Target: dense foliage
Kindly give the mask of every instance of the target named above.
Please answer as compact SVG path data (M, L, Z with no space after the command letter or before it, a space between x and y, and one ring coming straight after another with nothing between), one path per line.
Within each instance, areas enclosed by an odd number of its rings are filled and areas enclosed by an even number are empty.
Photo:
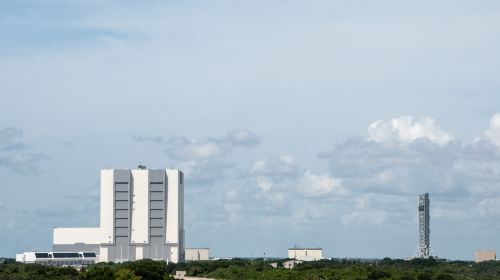
M172 271L178 269L187 271L188 275L227 279L305 279L318 280L322 279L371 280L385 279L406 280L457 280L474 279L478 280L487 279L500 279L500 262L488 262L478 263L457 261L453 262L431 259L427 260L415 259L410 261L400 260L387 259L370 261L340 260L325 260L313 262L305 262L290 270L281 267L285 260L273 261L265 261L261 259L253 260L230 260L192 262L167 266L167 270ZM278 262L278 268L272 268L270 263Z
M201 261L176 264L166 264L160 261L144 260L120 264L106 263L100 263L83 269L79 271L73 268L63 267L52 267L33 264L22 264L11 261L0 264L0 280L26 280L64 279L87 280L157 280L174 279L170 276L177 270L184 270L191 276L208 277L222 279L296 279L325 280L329 279L364 280L381 280L385 279L404 280L463 280L467 279L486 280L500 279L500 262L485 262L477 264L470 262L450 262L432 259L426 260L417 259L409 261L385 259L376 261L334 260L326 260L302 263L290 270L282 267L284 260L269 260L257 259L253 260L241 259L231 260ZM278 263L278 268L273 268L270 264L274 262Z
M54 267L37 264L24 264L11 262L0 264L0 280L45 280L51 279L74 280L167 280L174 279L167 272L167 265L163 261L142 260L134 262L129 262L121 264L105 263L101 263L84 268L80 271L70 267Z

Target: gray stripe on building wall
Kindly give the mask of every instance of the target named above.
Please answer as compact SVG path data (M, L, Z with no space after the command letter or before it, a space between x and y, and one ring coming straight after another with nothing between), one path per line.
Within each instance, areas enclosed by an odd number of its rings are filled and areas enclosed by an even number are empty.
M93 252L97 254L98 256L100 253L100 245L98 244L93 244L77 243L75 244L53 244L52 249L55 252Z

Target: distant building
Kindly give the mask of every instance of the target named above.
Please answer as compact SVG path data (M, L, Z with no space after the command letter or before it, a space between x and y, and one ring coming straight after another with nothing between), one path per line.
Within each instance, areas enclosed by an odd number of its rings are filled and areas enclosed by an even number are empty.
M475 252L475 262L480 262L487 261L496 260L496 251L494 250L479 250Z
M192 261L209 260L209 248L186 248L185 251L185 260L188 261Z
M283 263L283 267L287 269L292 269L297 265L301 263L303 263L303 261L297 260L290 260L288 261L287 261Z
M176 170L149 170L142 165L137 169L117 169L101 170L100 227L96 228L54 228L53 235L53 251L71 252L88 251L96 253L100 261L107 262L120 262L144 259L162 260L176 263L184 260L184 205L183 172Z
M322 252L322 248L292 248L288 249L288 258L291 259L299 260L304 261L314 261L324 259Z
M183 279L186 275L186 271L175 271L175 278L179 279Z
M16 254L16 260L17 262L33 264L38 264L54 266L65 266L80 267L90 265L95 263L98 261L97 256L94 252L25 252L20 254Z

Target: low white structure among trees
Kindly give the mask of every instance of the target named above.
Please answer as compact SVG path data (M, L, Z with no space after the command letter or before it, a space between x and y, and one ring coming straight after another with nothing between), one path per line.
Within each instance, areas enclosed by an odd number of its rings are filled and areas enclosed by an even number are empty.
M324 259L322 252L322 248L292 248L288 249L288 257L289 259L293 259L305 261L314 261Z
M205 260L209 260L209 248L186 248L185 251L185 260L188 261L194 261Z
M494 250L479 250L475 252L475 260L476 262L480 262L487 261L496 260L496 251Z

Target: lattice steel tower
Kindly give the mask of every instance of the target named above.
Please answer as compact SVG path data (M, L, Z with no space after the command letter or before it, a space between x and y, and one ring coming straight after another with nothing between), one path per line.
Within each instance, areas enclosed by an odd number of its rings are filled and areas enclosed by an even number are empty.
M419 204L418 208L419 216L419 247L417 250L417 257L426 259L431 257L432 253L430 243L430 211L429 207L430 205L429 194L425 193L419 196Z

